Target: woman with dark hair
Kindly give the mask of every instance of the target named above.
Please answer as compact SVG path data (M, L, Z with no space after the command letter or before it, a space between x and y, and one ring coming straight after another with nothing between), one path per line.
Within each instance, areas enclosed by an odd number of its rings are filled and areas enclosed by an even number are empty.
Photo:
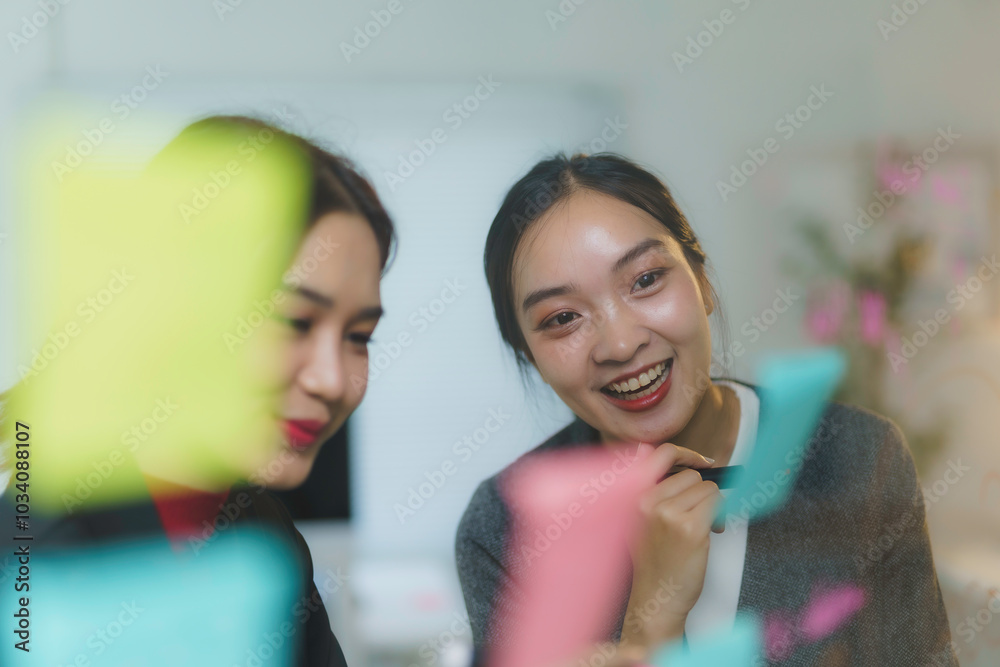
M610 636L626 654L641 656L664 642L683 638L692 645L731 625L738 610L785 623L784 642L767 642L768 659L783 664L920 664L935 655L954 656L924 520L923 502L911 456L896 425L859 408L830 403L809 445L797 481L784 508L762 521L712 528L720 491L695 469L745 462L753 446L760 403L754 387L735 381L710 378L713 348L709 317L720 305L708 276L707 258L686 218L657 176L618 155L556 156L540 162L509 190L489 231L483 257L500 334L523 369L533 368L576 415L572 423L536 448L533 453L624 442L653 444L656 451L642 462L663 476L676 465L692 468L668 477L644 494L639 507L641 530L630 550L632 566L618 608L608 609ZM516 578L537 554L519 549L509 540L514 517L502 493L508 468L479 485L458 527L455 557L478 651L514 642L498 619L509 616L513 602L498 603L501 591L516 590ZM824 637L805 634L794 623L818 591L839 587L859 591L865 603L839 630ZM861 556L903 513L911 518L876 562Z
M330 152L309 141L252 118L236 116L214 116L190 125L164 150L164 154L189 141L197 142L202 134L218 135L219 131L259 137L266 141L283 141L304 153L311 181L303 235L293 266L298 267L311 258L310 271L290 270L285 277L287 297L278 307L279 318L293 330L282 427L288 442L279 459L281 465L271 466L251 480L276 489L295 488L305 481L321 445L335 433L358 406L366 388L358 379L367 377L368 361L367 343L382 313L378 283L390 260L395 237L393 224L371 185L349 160Z
M292 622L282 625L282 635L297 645L295 664L338 667L347 665L316 586L309 549L284 506L264 488L287 489L300 485L309 475L321 446L342 426L364 397L368 367L368 343L382 314L379 283L394 248L394 226L371 185L348 160L260 120L239 116L214 116L188 126L152 160L148 173L176 178L174 157L193 172L182 175L202 183L241 160L248 164L258 151L281 143L309 182L295 191L307 194L306 202L296 201L296 211L303 213L301 234L292 268L287 274L274 306L277 325L285 327L275 418L275 459L252 472L250 463L234 462L232 469L245 470L244 482L231 488L199 473L197 460L183 459L170 470L144 459L145 449L136 448L136 470L149 494L141 501L94 508L88 503L38 531L42 548L63 548L120 541L140 536L165 536L176 550L198 553L202 549L211 549L216 532L261 525L293 546L302 576L297 605L291 610L274 610ZM238 234L240 220L224 220ZM171 351L149 350L160 359ZM204 335L218 336L220 332L206 331Z

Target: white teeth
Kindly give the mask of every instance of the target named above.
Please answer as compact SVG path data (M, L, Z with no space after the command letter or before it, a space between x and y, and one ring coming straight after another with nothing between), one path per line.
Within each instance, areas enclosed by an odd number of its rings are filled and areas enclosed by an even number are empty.
M661 362L652 368L641 373L636 377L620 382L610 383L607 387L619 394L628 394L626 400L635 400L653 393L663 384L668 374L668 364ZM636 391L643 387L643 391Z

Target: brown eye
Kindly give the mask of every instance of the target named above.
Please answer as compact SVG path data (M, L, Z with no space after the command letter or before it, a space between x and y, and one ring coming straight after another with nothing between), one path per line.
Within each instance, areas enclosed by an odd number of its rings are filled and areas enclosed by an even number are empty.
M548 321L548 326L563 326L569 323L579 316L575 313L567 311L559 313Z
M278 317L278 319L299 333L305 333L309 331L312 323L310 320L302 318L292 318Z
M360 333L355 333L350 336L351 341L357 344L362 346L366 346L372 342L372 337L370 334Z
M659 271L652 271L644 274L637 279L633 286L634 289L645 289L650 287L655 284L657 280L663 273Z

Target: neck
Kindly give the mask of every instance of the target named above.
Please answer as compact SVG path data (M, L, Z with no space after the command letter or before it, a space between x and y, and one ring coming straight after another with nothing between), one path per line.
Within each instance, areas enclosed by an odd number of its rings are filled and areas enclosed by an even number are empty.
M734 449L739 428L740 410L739 402L734 392L728 387L720 386L713 383L706 390L693 416L686 426L670 442L678 446L682 446L714 459L716 467L727 465Z

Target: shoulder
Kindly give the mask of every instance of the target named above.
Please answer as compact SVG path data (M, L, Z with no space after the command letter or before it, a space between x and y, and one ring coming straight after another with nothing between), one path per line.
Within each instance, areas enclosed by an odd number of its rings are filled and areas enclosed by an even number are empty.
M298 530L291 515L281 500L268 491L255 486L240 486L233 489L221 512L225 514L228 506L231 512L238 513L237 523L256 524L268 530L287 541L295 550L300 560L300 565L309 579L312 579L313 565L311 556L307 543Z
M890 419L861 407L839 403L831 402L826 407L810 441L806 447L806 456L814 450L842 456L849 456L861 463L872 464L878 459L887 456L899 456L906 450L905 439L898 425Z
M829 402L812 437L803 450L800 486L842 495L860 501L876 499L891 506L900 507L913 503L920 492L914 462L902 431L896 423L881 415L861 407Z
M490 552L498 552L502 547L509 519L508 511L499 490L498 474L480 483L474 493L459 522L456 535L456 559L460 562L472 552L479 550Z

